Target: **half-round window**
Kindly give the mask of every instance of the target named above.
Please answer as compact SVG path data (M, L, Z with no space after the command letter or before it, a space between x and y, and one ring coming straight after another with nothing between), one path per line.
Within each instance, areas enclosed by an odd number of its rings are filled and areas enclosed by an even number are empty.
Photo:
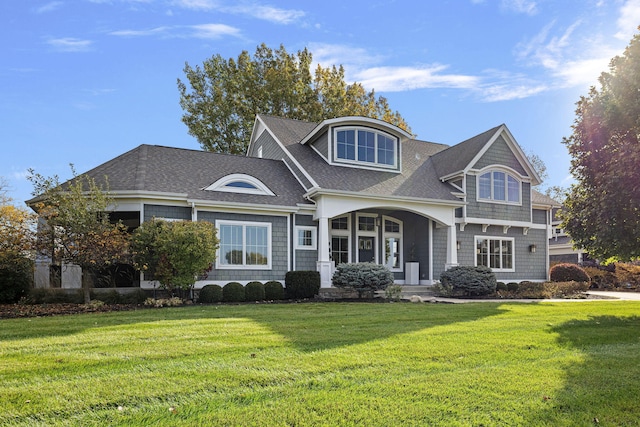
M228 192L250 194L275 196L275 194L260 180L252 176L245 174L231 174L219 179L207 187L202 190L211 191Z

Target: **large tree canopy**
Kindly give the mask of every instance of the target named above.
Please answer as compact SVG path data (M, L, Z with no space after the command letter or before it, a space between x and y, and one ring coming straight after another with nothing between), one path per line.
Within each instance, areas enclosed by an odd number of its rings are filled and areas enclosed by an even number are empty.
M612 59L609 72L603 72L599 78L600 89L592 87L588 95L578 101L572 135L563 141L572 157L571 171L577 182L571 188L565 202L563 226L571 236L577 247L581 247L597 258L606 259L630 260L640 258L640 36L636 34L622 55Z
M322 68L319 64L313 77L311 73L312 54L306 49L290 55L282 45L275 51L263 44L258 46L252 58L246 50L235 59L225 59L218 54L205 61L202 66L191 67L187 62L184 69L189 86L179 79L180 104L184 111L182 119L187 126L190 134L197 138L203 149L222 153L245 154L256 114L266 114L314 122L319 122L325 119L348 115L361 116L382 119L409 131L409 126L397 111L392 111L384 97L375 95L374 91L367 92L360 83L346 84L344 77L344 68L340 67Z

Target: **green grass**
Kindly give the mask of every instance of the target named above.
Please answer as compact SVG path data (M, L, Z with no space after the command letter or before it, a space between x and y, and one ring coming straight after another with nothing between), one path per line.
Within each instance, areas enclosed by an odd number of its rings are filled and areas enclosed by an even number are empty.
M639 425L640 409L640 302L590 302L523 304L480 303L455 305L431 304L308 303L302 304L199 306L0 321L0 425L161 426L426 426L546 426Z

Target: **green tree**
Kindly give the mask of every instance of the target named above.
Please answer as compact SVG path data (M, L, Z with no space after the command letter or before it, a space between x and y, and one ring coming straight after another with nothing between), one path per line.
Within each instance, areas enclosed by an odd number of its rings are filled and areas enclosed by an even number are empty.
M176 289L187 290L191 288L199 275L210 269L214 261L218 244L215 227L210 222L168 221L153 219L142 224L133 234L132 245L134 261L137 268L144 272L148 279L156 280L173 295Z
M245 154L256 115L260 113L314 122L346 115L354 115L382 119L409 131L409 126L397 111L392 111L384 97L376 97L374 91L367 92L360 83L345 84L343 67L317 68L314 77L311 73L312 55L306 48L290 55L282 45L276 51L261 43L252 57L245 50L235 59L225 59L218 54L205 61L202 66L191 67L187 62L184 69L187 83L177 80L180 96L180 104L184 112L182 120L187 126L191 135L197 138L203 149L222 153Z
M91 278L97 271L117 263L125 263L129 261L129 249L130 237L125 226L120 223L110 223L109 212L116 205L108 191L108 183L99 186L93 178L86 175L77 176L72 166L73 179L61 185L57 176L48 178L29 170L29 179L34 186L32 207L37 212L41 222L38 228L36 246L39 252L50 256L53 264L62 263L76 264L82 268L82 285L85 303L90 301Z
M599 78L600 88L591 87L588 96L582 96L577 103L576 118L572 127L572 135L562 140L572 157L571 171L577 182L569 190L563 212L563 226L571 236L576 246L582 248L596 258L607 259L630 260L640 258L640 35L635 35L622 55L611 60L608 72L603 72Z

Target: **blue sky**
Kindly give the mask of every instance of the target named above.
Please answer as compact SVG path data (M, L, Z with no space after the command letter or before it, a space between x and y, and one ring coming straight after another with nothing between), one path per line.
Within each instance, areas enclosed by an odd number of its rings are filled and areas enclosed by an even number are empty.
M547 165L549 178L545 184L568 186L570 158L560 140L571 133L576 101L590 89L613 56L621 54L640 24L640 0L544 0L356 1L100 0L10 0L0 2L0 175L9 184L9 195L19 204L31 196L32 186L26 179L28 167L45 176L57 175L63 180L71 177L70 162L81 173L143 143L197 149L201 148L181 120L177 79L183 79L185 61L194 67L215 54L235 58L243 49L252 53L262 41L275 49L282 43L290 53L308 47L320 65L344 64L348 82L356 81L388 98L391 107L401 112L419 139L452 145L505 122L524 150L539 155Z

